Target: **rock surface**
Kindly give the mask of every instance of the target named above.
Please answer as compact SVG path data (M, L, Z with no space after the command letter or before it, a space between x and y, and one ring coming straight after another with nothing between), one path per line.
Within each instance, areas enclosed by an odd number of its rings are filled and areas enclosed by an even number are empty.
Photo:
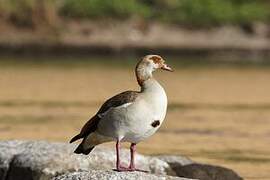
M113 171L107 171L95 170L91 170L87 172L79 172L71 173L56 177L54 180L79 180L84 179L95 180L99 179L106 180L127 180L125 179L132 180L178 180L191 180L189 179L183 178L170 176L160 175L150 174L139 172L131 172L127 173L121 172L121 173Z
M38 180L38 179L45 180L54 178L58 180L67 179L137 179L185 179L183 177L191 179L224 180L238 180L243 179L231 170L225 168L206 165L198 164L185 157L177 156L145 156L138 154L136 158L136 163L138 168L147 170L149 173L134 172L120 173L113 171L115 160L115 153L113 149L102 147L96 147L90 156L78 155L73 153L76 145L72 145L64 143L51 143L43 141L2 141L0 144L0 180L25 180L23 179ZM129 150L122 150L121 155L124 164L128 165L129 154Z
M178 164L171 165L171 167L176 174L176 176L184 177L189 178L194 178L202 180L238 180L242 179L236 173L229 169L217 166L206 165L202 164L198 164L194 163L195 164L191 164L182 166Z

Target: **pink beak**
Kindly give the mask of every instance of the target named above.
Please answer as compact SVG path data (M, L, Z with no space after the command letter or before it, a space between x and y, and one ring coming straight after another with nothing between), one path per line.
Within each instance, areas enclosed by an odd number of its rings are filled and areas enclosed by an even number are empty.
M173 69L166 64L165 64L160 68L167 71L173 72Z

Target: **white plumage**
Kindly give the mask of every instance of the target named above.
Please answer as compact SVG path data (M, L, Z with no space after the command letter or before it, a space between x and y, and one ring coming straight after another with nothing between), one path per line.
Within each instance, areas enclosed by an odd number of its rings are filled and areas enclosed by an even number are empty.
M157 81L153 79L149 79L146 83L148 87L141 92L133 103L128 103L121 106L109 109L101 119L96 133L100 135L106 136L112 138L116 141L125 141L135 143L137 143L147 138L153 134L160 126L154 128L151 124L155 121L158 120L161 124L165 118L167 106L167 97L165 91Z

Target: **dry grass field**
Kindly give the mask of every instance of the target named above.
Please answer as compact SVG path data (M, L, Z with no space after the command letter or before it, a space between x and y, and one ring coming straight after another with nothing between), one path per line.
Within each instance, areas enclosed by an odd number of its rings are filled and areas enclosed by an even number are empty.
M233 169L246 179L263 180L270 179L270 67L262 66L201 65L195 66L183 66L177 63L177 59L173 61L175 73L159 72L155 74L167 91L169 102L167 118L160 130L152 137L138 146L139 152L150 154L173 154L186 155L197 161L225 166ZM64 61L51 63L42 62L36 63L26 63L22 60L8 60L3 57L0 66L0 140L15 139L34 139L66 142L77 133L86 120L95 113L105 99L123 90L130 89L138 89L134 76L133 67L136 62L132 61L125 63L102 61L102 63L92 63L91 59L84 63L69 63Z

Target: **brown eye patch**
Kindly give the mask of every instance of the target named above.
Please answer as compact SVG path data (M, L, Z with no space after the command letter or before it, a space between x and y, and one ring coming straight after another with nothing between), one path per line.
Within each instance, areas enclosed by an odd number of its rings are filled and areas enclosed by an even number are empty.
M157 64L159 68L162 67L162 66L164 62L164 60L159 56L153 56L148 59L152 60L155 64Z
M152 56L150 59L156 64L161 64L162 62L162 58L158 56Z

